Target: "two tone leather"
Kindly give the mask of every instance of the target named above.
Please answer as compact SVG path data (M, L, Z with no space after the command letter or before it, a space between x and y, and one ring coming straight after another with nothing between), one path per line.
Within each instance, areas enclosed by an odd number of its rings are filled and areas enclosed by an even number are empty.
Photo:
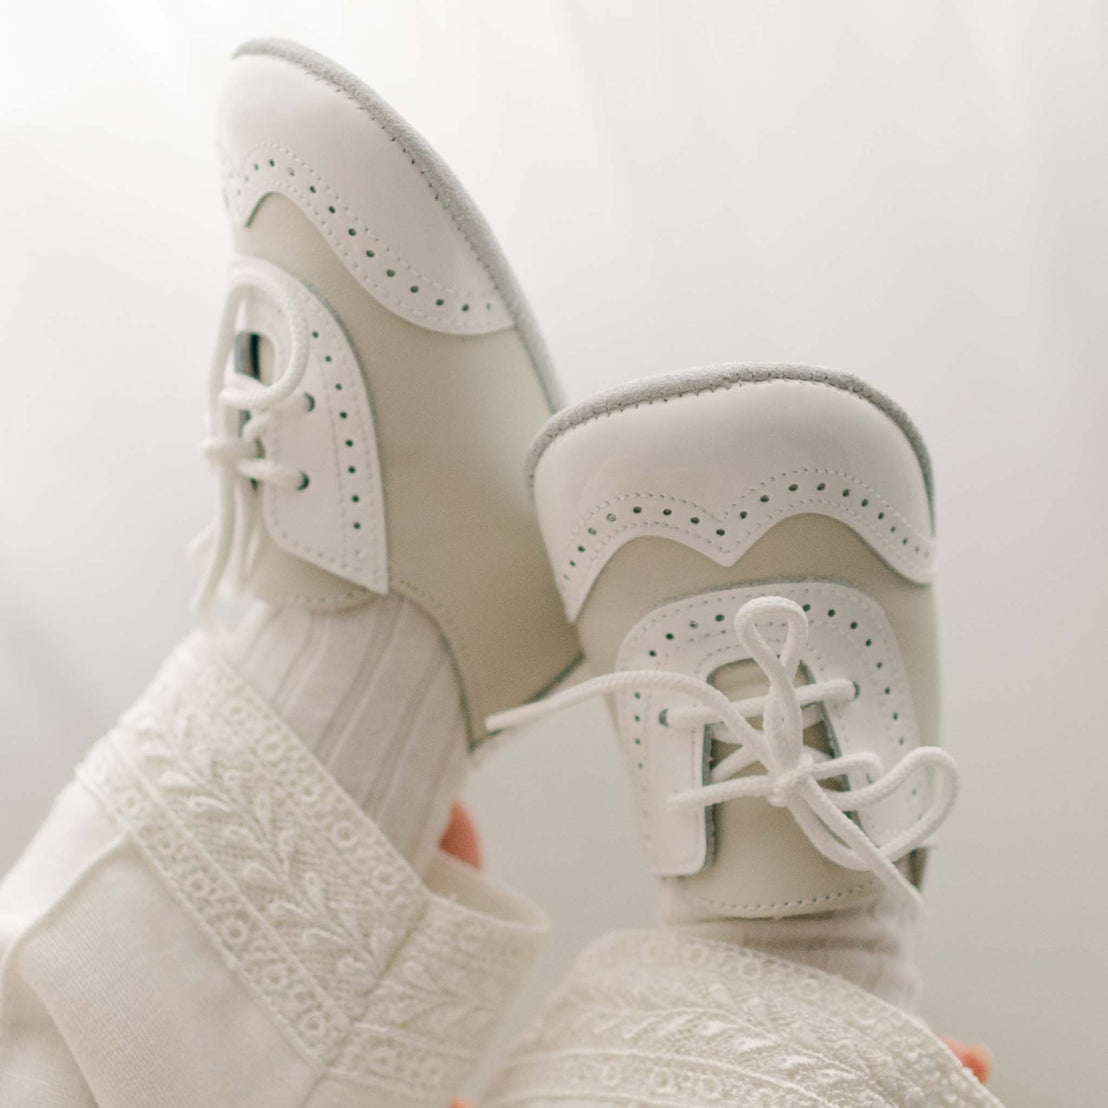
M918 455L899 425L883 411L843 386L846 377L803 376L785 368L768 380L739 368L689 383L608 411L594 400L575 421L572 412L563 415L564 430L546 444L534 467L535 498L556 578L569 618L577 618L594 582L618 549L639 536L659 536L684 544L723 566L733 565L777 522L799 514L824 514L847 524L904 578L922 584L933 577L935 553L929 495Z
M452 334L483 334L514 327L514 320L489 271L460 223L443 205L438 192L401 135L389 126L385 108L374 114L330 80L305 79L305 70L272 53L240 53L232 67L220 118L219 141L224 193L233 220L248 224L262 198L276 193L288 197L312 222L366 292L395 313L419 326Z
M824 705L819 740L830 755L877 754L886 772L933 735L919 724L917 694L934 716L932 604L920 602L936 564L928 463L917 432L895 406L852 377L793 367L727 367L679 374L617 390L555 417L533 451L532 476L540 520L567 613L578 622L587 653L601 671L673 670L715 684L748 659L734 631L734 616L745 600L778 595L802 605L810 630L801 665L806 681L854 681L855 700ZM726 741L713 726L672 724L668 710L688 706L681 696L645 688L616 694L614 708L647 857L653 871L666 879L665 912L674 923L731 915L751 918L816 912L872 896L882 887L871 873L842 867L819 854L787 811L756 798L730 800L706 811L672 809L668 798L706 784L716 741ZM926 773L921 773L857 817L869 837L880 846L922 819L932 800ZM839 784L861 789L869 783L859 771ZM760 628L774 646L785 627Z
M487 714L537 696L572 665L580 651L574 631L563 618L522 473L528 444L558 398L542 343L518 288L483 220L453 176L419 136L370 90L331 62L293 44L271 40L246 44L235 58L219 115L219 147L238 266L257 265L291 291L310 332L310 363L303 387L315 401L313 410L276 413L263 441L266 457L306 474L304 488L263 488L264 531L254 543L246 589L269 603L328 609L362 603L370 592L398 591L425 610L441 628L459 673L473 743L481 741ZM238 326L270 341L278 374L290 322L262 295L252 297Z

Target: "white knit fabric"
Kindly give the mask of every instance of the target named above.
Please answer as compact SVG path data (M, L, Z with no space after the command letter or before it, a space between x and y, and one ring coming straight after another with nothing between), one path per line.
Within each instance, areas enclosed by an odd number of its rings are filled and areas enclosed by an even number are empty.
M447 646L434 622L408 599L385 595L345 610L321 611L258 604L221 647L244 680L274 709L414 867L421 874L432 857L462 783L467 761L467 734L459 685Z
M513 1051L484 1104L484 1108L712 1108L995 1108L999 1103L924 1025L841 979L757 952L675 931L622 933L609 936L587 951L538 1020Z
M469 868L443 855L430 864L424 885L386 838L258 694L197 636L176 652L136 707L93 749L26 854L0 887L0 1104L27 1108L193 1108L201 1104L257 1108L441 1108L461 1087L513 988L531 963L544 929L540 914Z

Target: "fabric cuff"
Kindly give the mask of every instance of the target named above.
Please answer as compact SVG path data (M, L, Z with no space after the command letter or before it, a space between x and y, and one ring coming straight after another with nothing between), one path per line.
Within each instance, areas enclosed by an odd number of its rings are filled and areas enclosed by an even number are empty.
M540 910L459 861L440 854L423 883L382 833L273 711L197 636L175 651L140 701L91 752L77 773L264 1007L300 1051L330 1075L378 1087L399 1101L440 1106L461 1088L514 990L532 965L547 927Z

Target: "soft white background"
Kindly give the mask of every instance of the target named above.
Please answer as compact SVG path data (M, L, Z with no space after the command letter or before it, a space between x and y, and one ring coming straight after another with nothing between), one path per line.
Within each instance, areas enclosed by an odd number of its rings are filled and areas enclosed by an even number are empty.
M919 421L936 459L942 546L946 740L964 766L965 795L930 874L931 921L922 940L930 1016L941 1031L990 1043L997 1055L996 1090L1013 1106L1103 1104L1102 1040L1108 1025L1105 908L1108 754L1104 704L1108 458L1105 431L1108 244L1108 12L1099 1L576 2L182 3L110 0L0 8L0 335L0 866L14 857L78 754L113 720L186 627L191 578L181 548L205 520L211 490L194 448L202 427L202 383L228 256L211 141L214 106L227 56L239 39L270 32L300 39L355 69L424 132L464 179L498 232L541 319L571 398L640 375L722 360L806 361L860 372L901 401ZM607 721L598 709L569 713L496 756L470 787L494 868L547 905L557 930L518 1021L590 937L609 927L649 922L652 908Z

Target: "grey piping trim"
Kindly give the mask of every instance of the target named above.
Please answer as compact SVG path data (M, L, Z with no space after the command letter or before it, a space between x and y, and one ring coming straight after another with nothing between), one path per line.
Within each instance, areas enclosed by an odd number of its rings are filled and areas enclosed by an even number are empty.
M508 308L543 389L551 410L555 411L564 401L545 343L519 286L488 224L460 182L427 142L388 104L350 72L318 53L292 42L276 38L262 38L247 41L236 50L234 56L265 55L276 57L298 66L346 95L400 143L470 244Z
M891 399L859 378L847 373L807 366L722 364L688 369L641 379L600 393L582 402L559 411L547 421L530 447L525 467L529 486L533 488L535 470L546 448L560 436L588 422L645 404L749 384L781 380L815 383L849 392L872 404L896 423L912 445L922 470L934 526L934 491L932 467L927 449L918 430L904 410Z

